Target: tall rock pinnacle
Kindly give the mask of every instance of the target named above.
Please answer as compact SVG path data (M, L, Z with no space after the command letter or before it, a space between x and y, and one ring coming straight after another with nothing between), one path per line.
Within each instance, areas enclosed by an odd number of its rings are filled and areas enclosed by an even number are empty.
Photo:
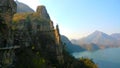
M38 6L36 12L41 16L46 19L49 19L50 21L50 17L47 11L45 6L41 5L43 6Z

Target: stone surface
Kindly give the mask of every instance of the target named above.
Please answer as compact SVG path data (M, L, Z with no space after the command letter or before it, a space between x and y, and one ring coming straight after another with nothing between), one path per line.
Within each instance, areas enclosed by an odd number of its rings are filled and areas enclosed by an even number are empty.
M16 11L16 6L17 8L16 2L15 4L14 0L0 0L0 27L1 25L0 29L1 33L0 35L2 36L0 36L2 40L1 41L2 45L0 46L5 46L4 43L7 43L9 41L8 37L9 39L10 33L10 29L11 25L10 24L12 23L12 19L13 15Z
M0 15L1 23L7 24L7 25L12 21L12 17L13 15L16 11L17 7L15 6L17 6L15 2L13 1L15 0L0 0Z
M25 46L29 45L30 46L35 45L36 48L42 52L42 55L46 57L45 58L51 61L52 61L51 59L55 60L62 64L64 62L63 59L62 48L62 44L60 39L59 28L57 24L56 29L54 29L53 22L54 21L51 21L46 9L45 6L38 6L37 11L32 13L18 13L14 15L13 22L13 26L12 26L15 31L16 29L16 32L14 32L14 36L16 36L14 38L16 43L14 43L14 45ZM45 56L48 56L48 54L52 56L54 56L52 57L48 59L49 58ZM25 44L23 43L27 43L27 45ZM54 57L54 59L52 58ZM21 31L18 31L19 30ZM22 42L23 41L25 42ZM18 44L19 43L21 44Z
M3 47L7 47L11 46L12 43L13 45L13 41L11 29L12 18L14 13L16 12L16 8L17 6L15 2L13 1L15 0L0 0L0 48ZM10 50L7 50L3 51L5 50L1 51L0 49L0 59L1 57L0 62L0 67L5 68L7 68L12 64L13 60L14 56L13 58L14 52Z
M44 19L49 19L50 21L50 17L47 11L45 6L41 5L43 6L38 6L36 11L40 16L46 18Z
M2 29L4 28L0 27L1 31L7 31L1 34L0 32L0 38L2 41L0 40L4 45L8 45L3 47L7 47L11 45L15 47L19 47L19 48L15 50L15 48L7 49L8 50L1 48L4 49L0 51L0 67L5 68L54 68L52 67L61 68L75 68L77 67L73 67L74 62L78 62L77 61L68 55L68 53L63 50L61 39L59 31L59 28L57 24L56 29L54 29L53 22L51 21L46 9L44 6L39 6L37 9L37 11L32 13L18 13L14 15L13 22L10 24L9 24L13 15L14 11L8 12L8 14L5 12L1 13L0 20L0 26L7 27L7 29ZM12 3L8 1L14 1L12 0L5 0L3 1L9 3L10 6L11 4ZM4 15L9 15L6 17L11 16L9 18L9 20L6 18L5 19ZM16 7L10 7L14 9ZM6 9L2 11L7 11ZM2 35L5 34L6 36ZM6 8L9 9L9 7ZM2 39L3 37L5 39ZM6 19L6 23L5 20ZM80 65L79 63L78 65ZM11 27L8 27L9 26Z

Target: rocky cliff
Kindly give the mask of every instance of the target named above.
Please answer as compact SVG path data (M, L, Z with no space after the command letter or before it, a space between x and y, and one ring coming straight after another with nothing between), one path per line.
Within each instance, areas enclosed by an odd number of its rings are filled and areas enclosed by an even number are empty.
M16 2L15 4L14 0L0 0L0 47L4 47L10 45L12 41L10 41L11 37L10 39L11 35L10 37L11 33L12 32L8 32L12 30L10 29L11 27L12 19L13 15L16 11L16 6L17 8ZM7 44L6 45L6 43L7 43Z
M5 1L1 0L0 1L0 19L5 21L2 21L6 24L9 24L11 22L13 14L16 12L16 3L12 0L3 0Z
M44 18L46 19L50 19L49 13L48 15L46 8L44 7L46 6L41 5L43 6L38 6L37 10L36 11L38 14L39 15Z
M48 14L46 9L44 6L40 6L38 7L36 12L24 13L18 13L13 16L14 12L15 13L16 7L16 3L12 0L0 0L0 7L1 5L4 10L1 10L0 13L0 28L1 32L0 37L0 67L5 68L80 68L78 67L85 68L90 68L97 67L92 61L88 60L91 65L93 66L88 65L83 61L79 60L81 61L75 59L67 53L62 44L58 26L57 24L56 29L54 28L53 23L50 19L49 14ZM13 22L11 22L12 18L13 17ZM11 11L8 10L11 9Z
M14 53L11 49L11 51L7 50L2 50L1 46L2 47L4 48L7 47L12 46L13 42L12 34L11 30L12 24L11 26L13 14L16 12L17 5L16 4L14 1L15 0L0 0L0 49L1 47L0 52L0 67L1 67L5 68L11 65L13 60Z
M13 44L16 45L24 47L28 46L28 47L30 46L31 48L31 46L35 48L34 50L36 50L40 52L41 52L41 53L45 59L50 62L50 63L55 64L55 62L59 62L57 63L62 64L64 62L63 57L62 50L63 52L62 45L60 38L59 29L57 24L56 29L54 29L53 22L51 21L46 9L44 6L38 6L37 11L32 13L18 13L14 15L12 26L12 30L14 30L14 39L16 43ZM48 58L48 55L53 56ZM25 42L20 42L23 41Z

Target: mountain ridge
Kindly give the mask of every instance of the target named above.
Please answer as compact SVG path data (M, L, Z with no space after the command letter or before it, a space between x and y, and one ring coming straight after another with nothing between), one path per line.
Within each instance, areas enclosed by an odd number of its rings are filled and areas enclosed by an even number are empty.
M110 35L111 37L115 38L120 41L120 33L114 33Z
M64 44L65 48L70 54L75 52L79 52L84 51L86 50L78 45L72 44L71 42L66 36L62 35L61 34L61 39Z
M15 1L17 5L17 13L25 13L32 12L36 12L34 10L27 5L21 2L17 1Z
M72 43L82 46L85 44L89 44L94 43L95 44L100 48L104 48L115 47L119 47L120 45L119 41L114 37L112 37L112 36L105 33L97 30L98 31L95 31L89 35L83 38L76 40L72 40L71 39Z

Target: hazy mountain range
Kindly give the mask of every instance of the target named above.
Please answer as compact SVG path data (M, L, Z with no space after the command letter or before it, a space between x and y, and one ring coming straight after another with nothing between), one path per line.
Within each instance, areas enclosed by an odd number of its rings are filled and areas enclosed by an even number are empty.
M92 49L96 49L97 47L97 49L101 48L99 49L104 48L116 47L120 47L120 41L119 43L120 39L120 33L116 33L109 35L100 31L96 31L92 33L86 37L76 40L75 39L71 40L72 43L77 45L81 45L80 46L87 49L88 50Z
M84 51L86 50L82 48L78 45L72 44L71 42L66 36L62 35L61 34L61 39L65 46L65 49L69 52L71 53Z
M111 34L111 37L115 38L120 41L120 33L113 33L115 34Z
M34 12L34 10L32 9L27 5L23 3L16 1L17 7L17 13L21 13L30 12Z

